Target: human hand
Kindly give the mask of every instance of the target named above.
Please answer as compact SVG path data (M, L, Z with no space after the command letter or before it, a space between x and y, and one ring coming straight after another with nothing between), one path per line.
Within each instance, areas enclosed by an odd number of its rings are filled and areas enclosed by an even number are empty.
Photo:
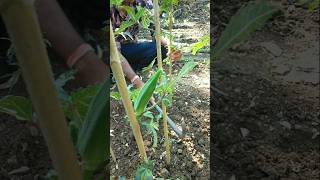
M161 40L161 45L165 46L169 46L168 45L169 40L166 38L162 37Z
M170 58L171 59L174 61L178 61L180 60L182 56L182 52L179 50L174 49L176 48L171 48L170 51L171 51L168 55ZM161 40L161 44L164 46L168 46L169 42L168 44L169 40L166 38L162 37Z
M171 49L171 51L169 55L170 59L172 59L174 61L179 61L180 60L182 56L182 52L179 50L177 50Z
M131 80L131 82L134 88L138 89L143 87L144 86L144 82L137 76L134 77L138 77L133 80Z
M77 75L77 79L82 86L92 85L98 83L104 82L107 78L109 75L109 69L106 64L104 64L94 52L88 52L87 54L82 57L78 61L74 66L78 71Z

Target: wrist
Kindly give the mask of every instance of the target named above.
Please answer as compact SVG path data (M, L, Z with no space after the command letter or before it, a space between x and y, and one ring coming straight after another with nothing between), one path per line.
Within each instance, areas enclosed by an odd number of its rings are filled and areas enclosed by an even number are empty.
M94 52L89 52L80 59L74 66L74 67L77 71L77 78L81 84L82 85L86 86L90 84L95 84L99 82L104 82L106 78L107 79L108 79L109 71L106 65L99 58Z
M71 68L80 61L86 58L82 58L85 56L89 53L95 52L94 51L94 50L89 44L85 43L84 43L80 45L74 50L73 51L68 57L67 60L67 65Z
M131 84L133 84L137 81L142 79L137 75L136 75L131 78L130 79Z
M72 66L76 69L80 71L83 69L87 68L86 67L91 65L94 64L98 63L99 59L100 60L96 54L92 51L91 51L87 53L77 60L77 62Z

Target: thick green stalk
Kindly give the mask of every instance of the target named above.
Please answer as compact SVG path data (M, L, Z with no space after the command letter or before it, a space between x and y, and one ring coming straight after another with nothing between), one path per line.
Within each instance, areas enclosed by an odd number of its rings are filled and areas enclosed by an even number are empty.
M159 69L163 69L162 65L161 48L161 35L160 22L160 18L159 14L160 12L159 8L159 4L158 0L153 0L154 6L155 30L157 50L157 55L158 67ZM168 130L166 116L166 106L164 102L162 104L163 117L164 129L164 136L168 138L165 138L165 143L166 147L169 147L168 136ZM171 163L170 162L170 149L168 148L166 148L166 154L167 164ZM160 76L159 80L161 84L161 82L162 78Z
M134 136L142 159L146 162L147 162L147 157L144 145L143 139L141 133L140 126L136 118L136 115L134 111L132 103L130 99L128 91L126 82L124 76L123 70L122 69L118 51L116 47L113 30L112 31L112 27L110 24L110 64L113 72L116 79L117 84L126 112L130 121L130 125L131 125Z
M32 101L33 105L38 116L40 126L48 146L53 165L58 173L59 179L64 180L81 180L82 178L80 168L77 161L75 152L68 131L66 120L61 106L59 102L58 97L54 83L53 75L50 66L48 57L43 40L33 5L32 0L0 0L0 10L6 26L16 50L19 64L22 70L22 74Z

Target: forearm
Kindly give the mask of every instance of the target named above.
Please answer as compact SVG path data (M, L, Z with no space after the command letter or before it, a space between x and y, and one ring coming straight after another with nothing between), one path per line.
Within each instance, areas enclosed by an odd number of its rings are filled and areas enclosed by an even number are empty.
M66 61L74 54L81 44L85 43L81 37L76 31L71 24L60 7L56 0L36 0L36 7L40 24L41 29L45 35L45 36L50 42L56 52ZM93 51L89 51L79 57L72 66L79 71L77 77L80 81L81 85L86 85L98 83L108 79L109 74L109 70L108 65L105 65Z
M72 52L84 42L80 36L75 30L69 21L60 7L56 0L36 0L35 3L41 28L44 33L46 38L48 38L50 42L55 50L60 56L66 60Z
M128 80L131 80L135 75L136 77L136 74L126 59L120 52L119 54L121 58L121 65L124 73Z

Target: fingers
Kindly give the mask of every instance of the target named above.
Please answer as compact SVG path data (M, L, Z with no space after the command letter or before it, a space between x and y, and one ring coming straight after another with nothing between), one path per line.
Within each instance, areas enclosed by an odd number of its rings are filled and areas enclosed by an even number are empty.
M181 51L179 50L173 50L170 54L170 58L175 61L179 61L181 59L182 55Z
M134 88L139 89L137 88L142 88L144 86L144 82L140 79L136 79L138 80L135 80L132 84Z

